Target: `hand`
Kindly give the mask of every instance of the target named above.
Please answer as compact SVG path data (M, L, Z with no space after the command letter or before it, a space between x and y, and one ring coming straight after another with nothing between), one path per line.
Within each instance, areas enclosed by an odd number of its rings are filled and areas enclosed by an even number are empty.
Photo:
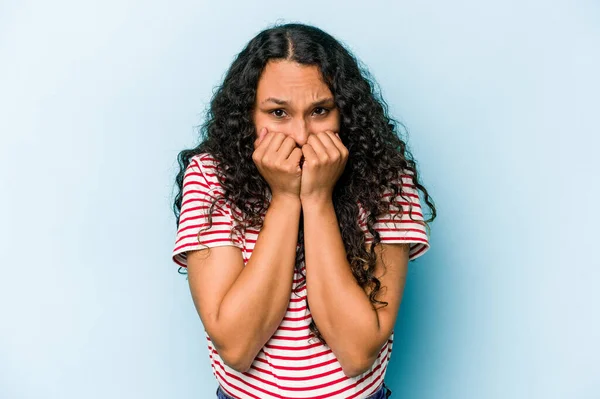
M304 163L302 169L300 198L303 203L310 201L324 201L331 200L334 186L344 170L348 159L349 152L340 139L338 134L330 130L323 132L309 135L307 142L302 148L302 153L304 157Z
M297 147L294 139L280 132L268 131L266 127L260 130L259 137L255 140L254 145L255 150L252 157L260 173L266 180L271 190L272 198L283 196L299 199L302 171L300 166L300 162L302 155L302 150Z

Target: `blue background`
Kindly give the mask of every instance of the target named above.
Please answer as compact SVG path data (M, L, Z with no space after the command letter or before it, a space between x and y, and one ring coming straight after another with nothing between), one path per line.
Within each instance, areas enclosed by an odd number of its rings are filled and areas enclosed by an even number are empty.
M368 66L378 82L392 114L408 126L406 138L440 213L431 233L431 250L412 264L397 324L394 351L386 379L397 398L600 398L599 260L597 256L599 185L600 4L594 1L491 1L303 2L32 1L0 2L0 221L0 398L211 398L217 385L211 371L202 327L191 300L187 282L170 258L175 232L172 204L177 151L197 144L195 125L201 123L204 109L230 63L251 37L273 22L304 22L317 25L343 41Z

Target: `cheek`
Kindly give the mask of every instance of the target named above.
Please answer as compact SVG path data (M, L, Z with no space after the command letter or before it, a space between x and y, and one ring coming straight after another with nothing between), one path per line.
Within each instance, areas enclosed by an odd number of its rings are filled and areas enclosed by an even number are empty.
M253 122L256 133L257 133L257 135L261 128L265 127L270 128L270 124L268 118L266 118L262 113L258 113L253 115Z
M262 117L260 113L254 112L253 111L252 118L253 122L255 127L257 128L263 125Z
M338 130L339 126L339 122L335 120L325 120L327 121L323 121L313 122L311 126L311 130L317 131L332 130Z
M331 117L332 123L333 123L338 126L339 126L341 117L340 118L340 113L338 108L335 108L330 115Z
M322 122L322 127L326 129L333 130L339 130L340 124L340 115L338 111L336 110L337 111L331 113L329 118L328 118Z
M262 113L254 114L253 120L254 126L257 136L262 128L267 128L268 131L273 132L278 132L283 133L287 135L292 135L292 125L285 123L278 123L274 121L270 116Z

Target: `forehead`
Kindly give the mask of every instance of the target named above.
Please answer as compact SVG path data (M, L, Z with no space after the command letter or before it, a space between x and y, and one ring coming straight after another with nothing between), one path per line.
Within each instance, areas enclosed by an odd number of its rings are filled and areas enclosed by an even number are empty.
M300 95L319 96L332 95L327 85L323 82L320 70L314 65L304 65L291 61L281 60L269 61L264 68L258 83L257 92L257 97L268 97L273 95L294 97Z

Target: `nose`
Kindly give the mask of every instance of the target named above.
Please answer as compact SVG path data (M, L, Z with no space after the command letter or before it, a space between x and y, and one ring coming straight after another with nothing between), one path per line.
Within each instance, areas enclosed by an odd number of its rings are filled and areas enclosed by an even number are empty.
M310 123L303 118L299 118L298 120L293 123L291 135L299 146L303 146L307 143L308 137L312 132Z

